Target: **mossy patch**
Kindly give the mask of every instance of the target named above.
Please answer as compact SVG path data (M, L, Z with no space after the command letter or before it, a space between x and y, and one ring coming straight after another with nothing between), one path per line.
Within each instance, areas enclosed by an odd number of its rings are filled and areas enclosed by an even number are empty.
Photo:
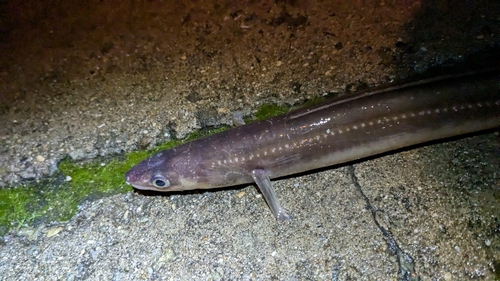
M0 235L4 235L12 227L16 228L37 223L56 220L61 221L69 220L75 214L78 205L88 198L94 199L119 193L124 193L134 190L124 182L124 174L133 166L142 160L161 150L172 148L182 143L226 130L231 127L226 126L218 128L191 133L185 140L173 140L162 144L149 151L142 151L132 152L118 158L105 160L101 159L88 163L74 163L68 159L61 161L58 173L49 179L44 179L37 183L29 183L15 187L0 190ZM271 105L263 105L255 115L257 120L263 120L289 111L291 107Z
M266 119L282 114L289 112L291 108L288 106L281 106L270 104L268 105L263 105L259 108L255 114L255 117L257 121L265 120Z
M0 234L3 235L8 231L11 226L22 225L33 220L33 218L41 215L37 212L33 212L29 211L28 202L32 200L35 195L33 190L29 188L23 186L21 187L5 190L0 190Z

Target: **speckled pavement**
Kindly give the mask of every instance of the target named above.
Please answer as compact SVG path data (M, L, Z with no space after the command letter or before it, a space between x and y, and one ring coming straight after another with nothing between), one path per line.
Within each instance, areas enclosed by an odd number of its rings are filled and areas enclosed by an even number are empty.
M500 40L499 2L486 0L479 5L468 1L451 6L445 1L365 1L321 3L288 1L235 3L222 1L192 1L132 3L92 2L81 4L53 2L11 1L0 5L2 21L0 80L0 186L7 187L52 175L64 156L79 161L150 148L173 137L182 138L197 129L230 123L233 112L240 111L250 117L262 103L294 105L324 94L339 93L361 86L375 86L426 71L434 66L459 64L467 55L483 50L497 50ZM283 206L296 218L290 223L277 224L261 195L251 186L184 194L148 196L132 192L83 203L71 221L46 223L14 229L0 239L0 280L429 280L494 280L499 278L500 140L491 133L414 149L273 182Z

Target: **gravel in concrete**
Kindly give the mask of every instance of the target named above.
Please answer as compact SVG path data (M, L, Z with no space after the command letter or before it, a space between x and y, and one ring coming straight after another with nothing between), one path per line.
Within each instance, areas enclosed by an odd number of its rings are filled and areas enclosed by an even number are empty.
M0 186L10 186L52 175L64 156L79 161L149 148L174 137L182 138L197 129L231 123L233 112L240 111L250 117L261 104L296 104L305 100L366 85L372 86L426 71L436 65L454 65L471 53L498 48L500 30L498 1L466 1L451 4L447 1L252 1L243 3L204 0L167 2L111 2L9 1L1 4L3 10L0 69ZM283 206L296 218L291 223L277 224L254 186L176 195L148 196L132 192L83 203L71 221L46 223L12 230L0 240L0 280L468 280L492 280L498 278L500 255L499 218L499 137L492 134L426 147L274 182Z

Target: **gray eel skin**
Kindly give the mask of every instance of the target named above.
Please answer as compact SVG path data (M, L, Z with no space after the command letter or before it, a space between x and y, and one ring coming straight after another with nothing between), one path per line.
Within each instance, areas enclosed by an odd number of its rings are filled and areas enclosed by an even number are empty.
M479 73L437 78L369 92L362 92L310 108L294 111L262 121L239 126L223 132L186 143L172 149L162 151L136 165L126 175L126 181L137 189L167 192L184 190L213 188L253 183L257 184L276 218L281 221L292 219L280 205L269 180L350 161L429 141L500 127L500 71L496 69Z

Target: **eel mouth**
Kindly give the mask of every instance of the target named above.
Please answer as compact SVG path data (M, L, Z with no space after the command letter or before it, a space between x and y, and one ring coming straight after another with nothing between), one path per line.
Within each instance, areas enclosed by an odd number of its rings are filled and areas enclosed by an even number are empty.
M148 188L140 183L141 173L134 169L131 169L126 173L125 178L126 184L131 186L137 189L143 189L141 190L148 189Z
M131 186L136 189L143 190L147 190L151 189L151 188L144 186L134 183L130 183L129 181L126 181L126 184Z

